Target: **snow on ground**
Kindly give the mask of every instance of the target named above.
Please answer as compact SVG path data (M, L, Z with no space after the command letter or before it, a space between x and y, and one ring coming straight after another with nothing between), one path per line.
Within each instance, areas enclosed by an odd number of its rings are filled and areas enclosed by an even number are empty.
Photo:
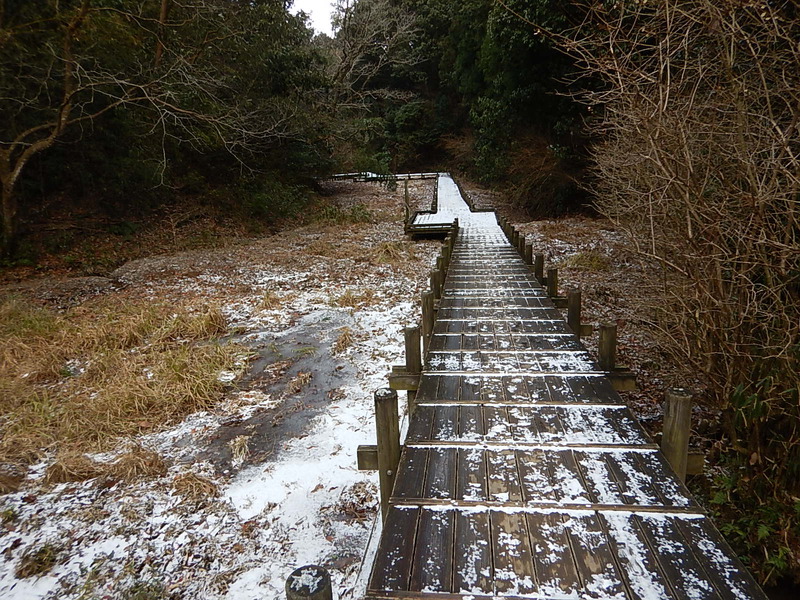
M364 260L379 244L402 242L402 225L363 227L363 236L343 230L323 231L319 237L334 247L346 243L357 247L353 256L310 256L303 251L303 239L291 238L211 256L159 257L123 269L119 275L131 293L162 298L198 297L220 303L239 340L267 359L256 365L268 373L273 356L293 350L313 375L308 389L294 395L280 391L299 366L267 385L235 385L216 411L191 415L178 425L135 441L160 453L171 466L165 477L131 483L93 480L46 487L40 481L48 462L30 468L28 484L19 492L0 497L0 597L7 600L101 598L283 599L285 580L296 567L317 563L329 569L338 599L360 598L370 562L363 559L371 536L376 540L377 474L356 469L356 447L374 442L373 391L385 385L390 365L402 361L402 329L420 320L415 302L437 245L415 245L401 267ZM252 456L216 460L228 450L220 441L243 424L248 425L246 439L271 439L271 446L250 448ZM25 556L43 548L52 551L54 566L42 576L16 577ZM344 327L353 332L353 344L333 357L332 344ZM206 493L189 494L177 484L193 473ZM262 307L265 290L277 297L278 307ZM335 300L349 294L357 298L344 307ZM305 394L323 397L325 402L306 401ZM402 216L398 197L394 197L398 216Z

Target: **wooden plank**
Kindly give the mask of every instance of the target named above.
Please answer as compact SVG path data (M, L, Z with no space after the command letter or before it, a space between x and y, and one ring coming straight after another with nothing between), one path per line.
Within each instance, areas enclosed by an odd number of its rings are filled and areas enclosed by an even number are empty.
M509 514L494 510L491 514L491 524L494 576L494 593L506 595L528 595L536 592L538 586L534 569L530 544L527 532L528 527L525 515L520 513Z
M428 465L425 478L425 482L421 498L446 499L454 497L456 474L456 448L431 448L429 452Z
M414 416L411 420L406 437L407 443L422 440L429 440L431 437L431 432L434 420L435 412L434 406L418 405L414 412Z
M583 376L573 376L565 378L567 384L570 388L574 401L582 403L594 403L599 401L590 378Z
M572 450L560 450L558 451L551 451L547 453L552 483L554 489L557 502L562 503L584 504L593 503L594 499L587 489L573 454Z
M596 514L589 513L584 515L571 515L564 518L565 530L569 539L578 573L583 584L584 592L590 598L622 598L626 596L624 584L604 530Z
M620 439L620 443L631 444L648 444L653 442L636 419L628 407L622 407L620 408L602 408L603 415L618 434Z
M452 592L466 594L492 594L494 575L492 563L492 554L489 516L487 512L456 512L455 518L454 563Z
M571 550L569 540L565 532L563 515L556 513L533 513L526 516L531 547L533 551L533 560L539 583L538 593L543 597L554 597L577 596L581 587L579 578Z
M462 402L477 402L481 400L481 396L483 384L483 379L479 377L470 376L461 378L461 386L460 393Z
M551 479L546 452L536 449L525 451L516 451L518 465L522 487L524 501L532 503L556 503L557 497Z
M600 513L601 523L608 535L611 550L617 558L617 563L630 591L633 600L651 600L652 598L682 600L676 593L662 572L654 554L648 545L645 537L631 513L609 512Z
M504 406L489 406L483 405L483 410L485 434L486 441L510 440L512 437L509 428L509 422L508 409Z
M545 376L544 380L548 388L552 401L566 403L573 402L574 398L571 387L565 377L557 376Z
M400 508L391 507L388 513L372 572L369 588L373 590L385 591L398 590L407 590L411 573L414 541L416 534L417 522L420 511L418 508Z
M439 385L436 396L436 401L451 402L455 402L459 400L461 377L457 376L442 376Z
M676 591L678 597L702 600L722 600L709 579L705 571L678 527L675 519L661 515L634 515L635 520L651 548L656 550L654 553L661 569Z
M537 377L527 376L525 378L526 386L528 390L530 400L537 402L541 402L545 403L551 401L550 392L544 377Z
M648 453L635 453L635 459L639 472L643 473L651 482L661 504L671 507L697 506L697 503L681 480L673 476L671 469L661 452L652 452Z
M610 453L586 451L574 451L575 457L588 491L598 504L625 504L626 500L607 461Z
M489 499L493 501L506 502L518 502L522 500L521 480L517 466L515 452L511 449L501 451L487 451L487 478Z
M428 459L428 448L423 448L406 446L403 451L393 492L393 497L398 499L415 498L422 498L422 488L425 477Z
M767 596L760 588L749 573L737 558L733 551L710 520L706 518L700 519L676 519L676 523L689 546L696 554L708 577L723 600L738 600L744 598L751 600L767 600Z
M652 505L659 505L659 498L654 489L651 481L639 471L635 458L629 453L607 453L606 462L624 500L625 504Z
M480 400L483 402L505 402L505 395L502 383L502 379L498 377L487 377L482 379L480 387Z
M479 449L457 449L456 483L455 498L460 500L471 501L484 501L488 500L487 478L486 451Z
M610 381L605 377L593 377L588 380L591 382L595 394L599 402L607 404L624 404L624 403L619 395L614 389Z
M563 440L564 436L564 430L560 423L559 414L556 407L537 407L532 413L533 424L536 430L540 442L555 442Z
M357 464L358 470L378 470L378 456L377 445L359 445L357 448Z
M462 334L458 339L460 349L465 350L477 350L479 347L479 335L475 334Z
M533 415L537 410L534 408L523 406L509 406L507 410L508 412L508 419L511 436L514 440L524 442L530 442L538 440L538 436L533 419Z
M416 546L409 589L413 591L438 592L449 592L451 588L452 574L454 522L454 511L426 510L422 509L419 520Z
M458 410L458 439L465 441L478 441L482 439L485 432L482 412L479 406L475 405L461 405Z
M417 397L417 402L428 401L433 401L436 397L440 380L442 379L442 376L429 375L428 374L421 376Z
M501 380L505 395L509 402L520 403L526 403L531 399L524 378L520 376L514 376L512 377L503 377Z
M431 439L439 441L454 441L458 440L457 427L458 429L458 406L454 405L439 405L435 407L435 415L434 422L431 434ZM449 378L457 380L459 378Z

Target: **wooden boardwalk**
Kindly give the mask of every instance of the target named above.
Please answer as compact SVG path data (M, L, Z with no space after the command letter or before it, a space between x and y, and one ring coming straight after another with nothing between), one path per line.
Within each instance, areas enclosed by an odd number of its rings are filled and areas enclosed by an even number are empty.
M571 598L645 599L762 599L766 598L592 360L498 226L493 213L471 213L459 206L449 177L439 177L439 207L458 217L461 226L450 264L419 389L368 590L367 598L531 598L561 600Z

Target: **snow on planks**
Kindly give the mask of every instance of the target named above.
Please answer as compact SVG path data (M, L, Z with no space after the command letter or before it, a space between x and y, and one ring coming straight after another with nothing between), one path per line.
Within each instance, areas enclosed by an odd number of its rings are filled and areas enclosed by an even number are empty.
M560 600L571 598L633 599L766 599L763 594L578 341L500 229L492 213L470 213L451 178L441 175L438 182L438 213L425 216L425 225L459 218L460 230L448 274L380 545L368 588L367 598L480 599L490 597Z

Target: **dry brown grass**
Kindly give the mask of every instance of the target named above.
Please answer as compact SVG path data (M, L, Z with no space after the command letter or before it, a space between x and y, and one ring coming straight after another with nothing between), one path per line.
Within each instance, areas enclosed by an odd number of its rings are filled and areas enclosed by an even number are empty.
M599 252L589 250L568 256L560 265L562 267L579 269L589 271L606 271L610 269L611 265L609 258L605 255Z
M144 448L136 443L130 449L114 462L110 463L101 463L93 460L86 455L76 451L67 450L59 454L53 464L48 467L45 476L45 483L50 484L84 481L98 477L105 476L114 480L133 481L145 478L163 477L167 471L167 465L158 453Z
M337 296L331 298L330 303L334 306L342 308L357 308L361 306L373 304L375 297L375 293L371 288L358 293L348 288L345 292Z
M144 448L137 444L113 463L110 468L110 474L114 477L121 480L129 482L145 478L149 479L152 478L163 477L167 472L167 465L158 453Z
M354 338L352 330L348 327L342 327L339 334L332 347L332 354L340 354L343 352L353 344Z
M231 452L233 463L242 463L250 456L249 441L251 436L241 435L234 438L228 442L228 446Z
M47 543L36 548L26 551L21 558L19 563L15 571L15 576L20 579L25 578L44 575L51 570L59 560L61 551L58 547L51 543Z
M190 472L177 475L173 481L173 489L179 494L188 500L196 502L204 500L208 498L218 496L219 492L218 486L211 480L203 476Z
M5 494L11 493L17 491L20 487L22 481L21 477L0 473L0 495Z
M383 242L374 248L372 258L373 264L395 264L415 257L409 257L409 247L401 242L393 242Z
M108 466L97 462L91 459L83 453L72 451L66 451L59 454L53 464L48 467L45 474L45 484L52 484L85 481L102 475L107 472Z
M293 395L298 393L301 391L310 383L312 376L312 372L299 372L296 377L289 381L286 388L286 393L289 395Z
M108 449L117 438L147 432L176 421L194 411L211 408L226 387L217 377L222 370L234 370L245 354L240 346L212 343L215 338L226 332L226 321L218 308L107 300L60 314L12 299L0 302L0 412L6 417L0 424L0 462L25 462L41 457L44 450L77 451ZM70 477L71 465L60 474L54 472L52 477Z
M263 295L260 302L259 307L264 310L275 310L281 307L282 303L282 299L280 295L277 294L271 290L267 290Z
M311 255L335 259L356 259L364 257L364 249L358 244L342 241L333 236L326 235L321 238L315 240L309 243L305 248L305 252Z

